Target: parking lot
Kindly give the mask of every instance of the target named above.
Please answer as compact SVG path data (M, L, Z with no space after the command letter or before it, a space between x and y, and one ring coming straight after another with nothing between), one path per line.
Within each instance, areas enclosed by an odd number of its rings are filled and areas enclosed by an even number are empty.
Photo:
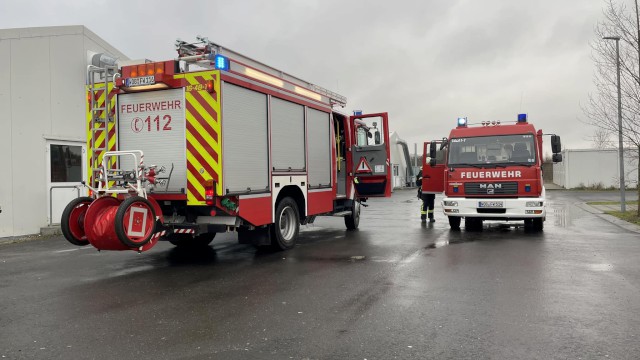
M548 191L548 214L543 233L526 233L522 227L486 222L482 232L452 231L437 205L435 224L419 222L419 203L414 190L396 191L390 199L370 200L363 210L359 231L346 231L342 218L320 218L303 229L298 247L286 252L259 251L250 246L237 244L236 234L218 234L211 247L199 252L182 251L165 242L148 252L98 252L89 247L77 248L67 243L62 236L0 245L0 357L11 359L126 359L396 359L452 358L492 359L595 358L636 359L640 357L640 234L606 220L583 202L598 200L616 200L617 192Z

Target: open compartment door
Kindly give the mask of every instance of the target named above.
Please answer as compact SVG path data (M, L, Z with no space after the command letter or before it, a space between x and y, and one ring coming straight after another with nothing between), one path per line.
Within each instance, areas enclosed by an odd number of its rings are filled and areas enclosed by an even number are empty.
M445 182L445 160L447 144L442 140L435 140L437 141L425 142L424 144L422 162L422 192L425 193L438 194L444 192Z
M353 144L351 150L350 164L347 165L352 171L355 190L358 197L389 197L391 193L391 180L388 119L388 113L375 113L377 114L356 115L349 118L352 131Z

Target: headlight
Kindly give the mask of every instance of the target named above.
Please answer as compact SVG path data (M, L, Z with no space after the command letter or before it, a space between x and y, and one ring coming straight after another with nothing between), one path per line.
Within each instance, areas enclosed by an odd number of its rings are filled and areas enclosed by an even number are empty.
M526 207L541 207L543 206L543 202L541 201L527 201L526 203Z
M446 206L458 206L458 202L456 201L443 201L445 207Z

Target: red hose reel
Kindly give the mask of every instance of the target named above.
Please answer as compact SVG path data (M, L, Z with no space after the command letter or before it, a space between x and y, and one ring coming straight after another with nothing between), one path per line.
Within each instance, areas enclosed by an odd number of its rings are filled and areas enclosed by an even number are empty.
M73 244L81 246L90 244L99 250L132 250L140 252L151 249L157 243L160 232L156 232L156 223L162 224L163 218L161 210L157 202L151 198L147 199L139 196L132 196L122 200L109 196L104 196L96 199L85 197L78 198L68 204L63 213L61 221L62 232L67 240Z

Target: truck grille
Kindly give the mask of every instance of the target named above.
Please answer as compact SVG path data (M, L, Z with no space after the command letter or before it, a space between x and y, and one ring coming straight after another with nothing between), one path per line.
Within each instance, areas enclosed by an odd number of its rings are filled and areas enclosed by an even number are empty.
M518 190L518 182L502 182L500 183L465 183L464 185L465 195L510 195L517 194Z

